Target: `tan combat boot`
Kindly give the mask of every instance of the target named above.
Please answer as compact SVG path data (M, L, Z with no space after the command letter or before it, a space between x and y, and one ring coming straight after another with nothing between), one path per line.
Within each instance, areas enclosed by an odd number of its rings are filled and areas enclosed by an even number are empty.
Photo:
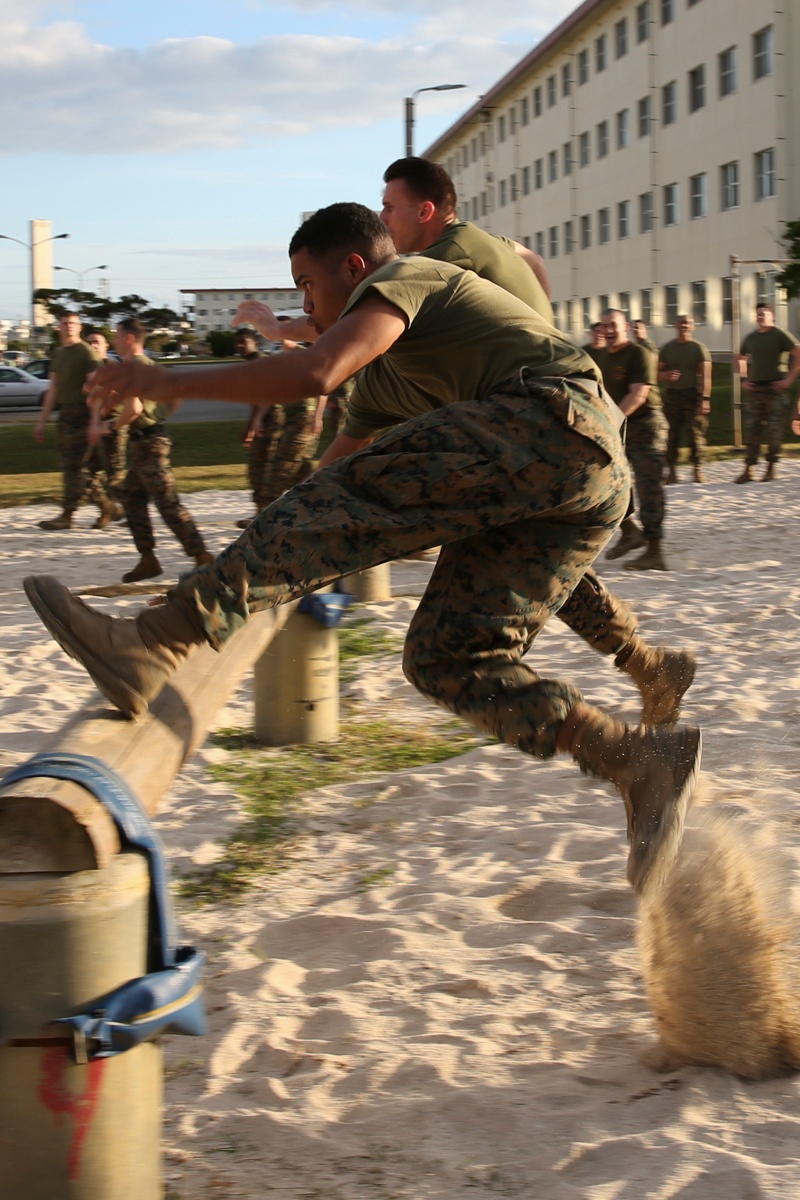
M166 681L195 645L206 640L203 632L180 607L170 602L143 610L135 619L110 617L87 606L52 576L30 576L22 582L28 599L46 627L65 652L83 665L101 692L126 716L135 717L145 712Z
M629 675L640 691L642 698L642 715L641 720L643 725L670 725L676 722L680 713L681 700L693 681L696 669L696 659L691 653L650 646L636 634L615 657L615 664L619 670Z
M203 551L195 556L195 561L197 566L207 565L215 561L215 556L211 553L207 551Z
M674 730L625 726L596 708L581 702L571 709L558 734L557 748L571 753L583 771L613 783L622 796L627 816L627 829L630 846L627 868L627 878L638 895L662 882L680 847L686 813L695 787L701 752L701 736L699 728L683 727Z
M695 483L704 484L707 482L706 478L700 465L695 465L693 472L693 478Z
M111 523L121 520L124 516L124 509L119 503L109 500L105 500L100 503L100 515L92 527L99 530L105 529Z
M676 484L678 482L676 470L676 466L672 465L668 467L667 474L665 478L665 484L668 485Z
M623 568L627 570L657 570L666 571L668 568L663 557L660 540L651 539L646 542L647 548L642 555L624 564Z
M646 540L641 529L631 517L626 517L620 527L620 536L611 548L604 554L607 560L617 559L629 553L646 545Z
M777 476L777 464L773 462L769 462L767 465L766 470L762 478L763 482L773 481Z
M142 554L139 562L134 568L122 575L122 582L130 583L157 577L163 573L161 565L154 552L150 551Z
M72 514L68 512L64 511L57 517L43 520L38 523L39 528L50 531L60 530L59 531L72 529Z
M747 463L740 474L735 481L736 484L742 484L752 482L754 478L752 467Z

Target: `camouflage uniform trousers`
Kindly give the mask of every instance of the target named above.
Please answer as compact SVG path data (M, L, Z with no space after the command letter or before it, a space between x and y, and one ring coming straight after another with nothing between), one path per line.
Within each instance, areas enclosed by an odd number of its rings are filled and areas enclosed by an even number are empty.
M248 463L248 480L256 510L261 511L267 504L263 489L263 482L268 461L275 453L283 426L284 408L280 405L273 405L262 416L261 428L262 432L258 435L254 436L249 448Z
M171 441L167 436L155 436L130 439L130 466L124 482L122 500L130 531L137 549L141 555L153 552L156 543L147 503L152 500L164 521L181 544L187 555L194 557L206 551L205 543L191 515L180 501L170 459Z
M645 537L649 540L660 540L663 535L663 526L665 511L665 494L663 480L665 453L667 441L667 423L661 410L648 410L642 416L630 418L626 421L625 438L626 450L633 472L637 494L640 520Z
M100 453L106 479L106 490L110 498L121 503L127 464L128 426L123 427L103 436L99 445Z
M542 678L523 659L544 623L557 612L597 648L612 654L628 642L637 624L632 612L608 594L589 568L625 514L630 490L629 469L615 424L600 400L587 394L572 380L555 380L549 389L522 374L502 391L481 400L455 403L406 422L358 452L319 471L272 504L211 564L185 575L169 596L203 627L208 642L218 649L254 612L306 594L344 575L439 544L443 548L409 630L404 655L404 672L422 694L480 728L529 753L546 758L554 754L557 730L582 693L569 682Z
M84 501L90 501L103 510L108 502L106 483L106 465L101 444L91 445L88 441L88 409L86 419L74 420L61 416L58 425L58 440L63 473L63 509L65 514L72 515Z
M282 406L282 422L275 447L267 459L259 488L260 500L257 505L259 511L309 475L312 468L312 460L319 437L314 430L316 406L316 400L305 400Z
M664 396L664 413L669 429L666 458L667 466L676 467L682 432L686 428L689 442L690 460L693 465L699 467L705 460L707 446L706 435L708 424L708 415L702 412L702 399L697 387L685 389L666 389Z
M766 432L767 451L766 460L769 464L779 462L781 445L785 435L789 400L788 393L773 392L768 384L751 391L742 390L742 396L745 422L746 464L752 466L758 462L762 441Z

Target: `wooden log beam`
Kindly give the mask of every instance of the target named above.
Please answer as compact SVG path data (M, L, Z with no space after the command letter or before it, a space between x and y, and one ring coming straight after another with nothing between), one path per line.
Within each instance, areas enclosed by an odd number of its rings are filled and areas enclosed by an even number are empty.
M97 757L127 780L148 814L154 816L182 766L204 740L215 716L297 606L290 604L257 614L217 653L205 644L190 655L144 716L136 721L128 720L99 695L89 701L41 750L45 752L69 752ZM0 780L0 873L64 872L106 867L120 848L115 825L105 808L79 784L47 778L31 779L5 787Z

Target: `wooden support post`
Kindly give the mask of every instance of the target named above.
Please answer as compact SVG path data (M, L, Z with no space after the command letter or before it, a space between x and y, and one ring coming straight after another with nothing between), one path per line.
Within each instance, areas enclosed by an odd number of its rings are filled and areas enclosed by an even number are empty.
M337 630L321 624L311 616L295 611L255 664L255 712L254 729L257 740L269 746L279 746L334 741L338 736L339 704L339 667Z
M346 588L358 603L366 603L391 599L391 563L384 563L347 576L345 582Z

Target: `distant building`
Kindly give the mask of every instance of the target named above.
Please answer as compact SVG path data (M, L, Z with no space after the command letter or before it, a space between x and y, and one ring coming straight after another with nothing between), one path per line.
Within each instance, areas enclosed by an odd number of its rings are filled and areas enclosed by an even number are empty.
M742 327L752 326L757 299L779 302L779 321L797 332L797 309L781 312L772 260L786 256L779 239L787 221L800 218L800 5L736 0L586 0L423 153L445 166L458 186L459 216L524 243L544 257L551 276L558 325L578 340L609 303L645 320L663 343L678 313L692 313L699 338L715 349L730 349L733 290L729 256L765 261L741 267Z
M193 319L193 331L200 338L212 331L227 330L231 328L231 321L240 303L246 300L258 300L268 305L274 312L279 313L289 310L297 312L303 309L303 295L297 288L262 288L252 287L248 289L216 287L200 289L192 288L180 289L181 294L193 295L196 301L188 310Z

